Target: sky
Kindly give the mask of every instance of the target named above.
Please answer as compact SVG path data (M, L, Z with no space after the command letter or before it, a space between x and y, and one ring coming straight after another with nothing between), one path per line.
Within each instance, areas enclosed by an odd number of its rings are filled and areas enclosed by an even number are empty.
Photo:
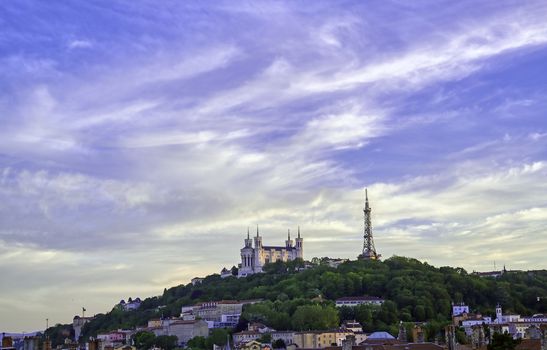
M376 249L385 258L395 255L413 257L437 266L460 266L471 272L497 269L547 269L547 34L547 3L543 1L144 1L1 1L0 7L0 330L16 332L44 329L46 317L51 324L68 322L85 307L88 315L108 311L121 299L159 295L165 289L237 264L247 228L259 226L265 245L283 245L288 230L302 229L305 259L326 256L355 259L362 250L364 189L368 187Z

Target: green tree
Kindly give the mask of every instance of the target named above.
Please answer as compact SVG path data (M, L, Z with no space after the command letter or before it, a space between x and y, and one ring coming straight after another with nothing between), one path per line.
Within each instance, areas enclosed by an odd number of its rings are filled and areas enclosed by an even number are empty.
M304 305L297 308L293 316L292 324L294 329L299 331L308 330L316 330L333 328L339 326L339 316L337 310L330 306L323 307L320 305Z
M275 349L284 349L286 348L286 344L284 340L282 339L277 339L277 340L273 342L272 347Z
M270 333L266 333L262 335L258 340L260 343L264 343L266 344L271 343L272 339L271 335Z
M206 349L207 347L206 342L206 338L201 336L197 336L189 340L186 345L188 349Z
M514 350L517 345L522 341L520 340L514 340L511 335L506 332L502 334L496 333L493 335L491 344L488 345L488 350Z
M178 339L176 336L171 336L164 335L156 337L155 341L155 345L160 348L164 350L171 350L177 347Z
M139 349L146 350L152 347L155 343L156 338L155 334L151 332L141 331L135 334L133 340L134 338L134 343L136 348Z
M206 349L212 349L213 345L217 345L221 346L226 345L229 337L229 333L226 329L218 328L217 328L212 330L210 336L206 338Z

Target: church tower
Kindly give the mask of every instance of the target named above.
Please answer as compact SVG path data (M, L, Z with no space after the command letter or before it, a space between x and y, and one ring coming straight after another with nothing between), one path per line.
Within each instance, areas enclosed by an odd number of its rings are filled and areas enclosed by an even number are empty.
M250 239L249 227L248 229L247 227L247 237L244 242L245 246L245 248L252 248L252 239Z
M293 245L293 241L291 240L290 233L290 228L288 231L288 236L286 242L285 240L287 250L288 250L292 249Z
M262 238L259 234L259 229L257 224L256 238L255 236L254 240L255 246L255 250L263 248L262 247Z
M240 267L238 271L238 276L242 277L254 273L255 257L254 250L252 246L252 240L250 237L249 229L247 229L247 237L244 241L244 246L241 250L241 262Z
M255 236L254 241L255 245L254 250L254 263L253 267L255 273L260 272L262 272L262 268L264 263L263 260L263 249L262 238L259 233L259 229L257 224L256 238Z
M295 241L296 243L296 258L303 259L303 238L301 238L300 229L300 227L298 227L298 235Z
M363 210L364 212L364 238L363 249L362 254L357 258L365 260L378 260L382 255L377 254L374 243L372 230L371 213L372 210L369 204L368 197L367 189L365 189L365 206Z

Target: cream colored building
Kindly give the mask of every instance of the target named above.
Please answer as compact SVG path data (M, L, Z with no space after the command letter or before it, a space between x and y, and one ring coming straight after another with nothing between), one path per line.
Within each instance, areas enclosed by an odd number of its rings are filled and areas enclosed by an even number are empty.
M319 331L297 332L294 334L293 341L295 345L299 348L308 348L319 349L323 348L337 345L344 339L349 335L355 335L351 330L343 329L335 329L337 330Z
M207 323L201 320L194 320L192 321L175 321L169 325L169 330L168 335L173 335L177 337L179 345L183 345L187 343L191 339L198 336L206 337L209 335L209 331Z
M247 237L244 241L244 246L241 250L241 263L238 270L238 277L245 277L255 273L259 273L263 271L263 266L269 263L273 263L277 261L281 261L285 262L303 258L303 239L300 234L300 229L298 229L298 235L294 242L293 241L290 236L290 231L288 232L288 236L284 246L265 246L262 244L262 240L257 227L257 234L254 238L254 248L253 245L253 239L250 238L249 232L247 232Z
M198 317L207 321L222 322L222 315L240 315L242 311L243 306L243 302L227 300L225 301L221 301L205 302L197 305L193 307L193 314Z

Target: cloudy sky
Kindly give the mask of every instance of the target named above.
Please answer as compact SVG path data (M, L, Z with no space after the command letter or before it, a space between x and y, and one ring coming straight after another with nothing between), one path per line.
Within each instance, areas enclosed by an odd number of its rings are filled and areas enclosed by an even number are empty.
M47 317L51 323L66 323L85 306L90 314L108 311L121 298L159 295L165 288L237 264L247 227L259 225L266 245L282 244L288 229L302 228L306 258L317 256L356 258L362 246L363 189L367 186L372 206L376 248L383 256L402 255L425 260L437 266L448 265L483 271L506 264L509 269L546 268L547 214L547 4L543 1L329 1L251 2L109 1L52 2L2 1L0 11L0 331L28 331L43 328Z

